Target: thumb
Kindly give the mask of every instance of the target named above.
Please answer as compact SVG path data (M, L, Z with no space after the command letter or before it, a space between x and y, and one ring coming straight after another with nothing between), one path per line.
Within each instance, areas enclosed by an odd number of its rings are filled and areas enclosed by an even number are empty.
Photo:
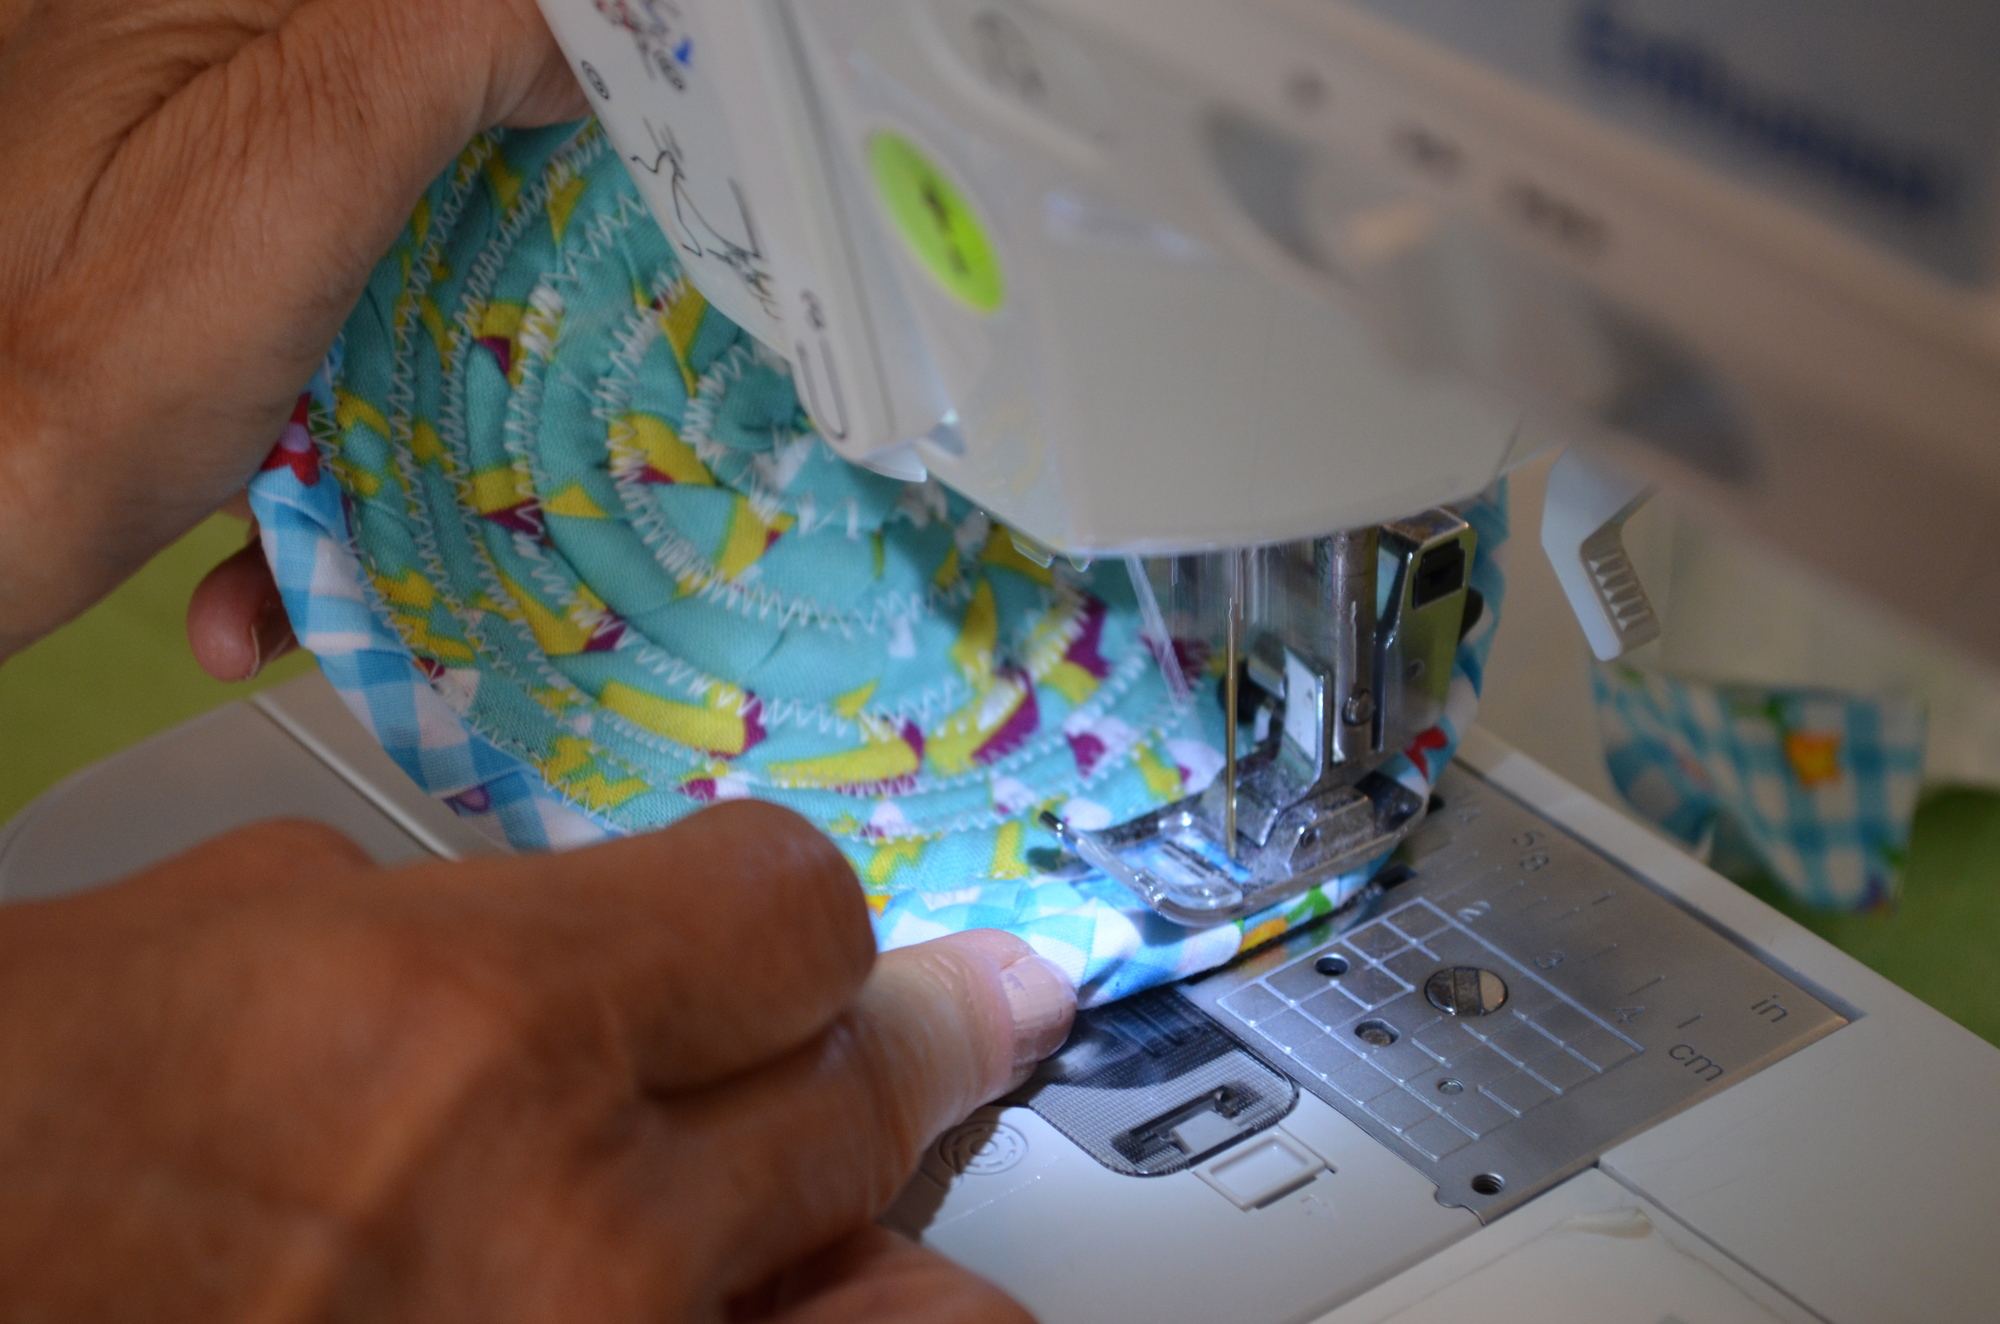
M247 545L209 571L191 595L185 624L192 654L202 670L215 679L231 683L256 676L264 667L297 646L297 641L280 594L253 525Z
M1068 976L1013 935L987 930L960 933L884 953L852 1005L814 1045L701 1095L677 1099L672 1107L680 1134L702 1135L704 1162L682 1166L678 1199L703 1196L708 1215L698 1234L681 1237L690 1262L716 1266L720 1296L733 1296L878 1216L913 1170L925 1144L973 1109L1024 1080L1037 1060L1059 1047L1071 1026L1075 995ZM755 1165L732 1162L729 1155L756 1154Z

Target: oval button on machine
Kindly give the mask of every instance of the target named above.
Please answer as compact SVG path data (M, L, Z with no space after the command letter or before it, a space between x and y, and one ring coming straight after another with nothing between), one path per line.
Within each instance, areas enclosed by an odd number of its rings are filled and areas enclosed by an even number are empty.
M878 196L907 249L943 290L973 311L993 313L1004 303L1005 289L998 253L981 218L946 172L911 140L887 130L877 130L868 139L868 155Z
M1497 973L1479 967L1458 966L1437 970L1425 983L1425 996L1434 1007L1448 1016L1480 1016L1496 1011L1506 1003L1508 995L1507 985Z

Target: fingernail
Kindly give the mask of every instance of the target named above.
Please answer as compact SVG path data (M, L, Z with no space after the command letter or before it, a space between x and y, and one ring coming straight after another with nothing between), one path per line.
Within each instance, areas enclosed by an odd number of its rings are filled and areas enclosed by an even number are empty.
M281 601L269 605L257 618L250 629L250 641L253 655L249 676L254 676L267 664L290 650L296 642L290 621Z
M1039 955L1029 955L1004 968L1001 974L1015 1032L1015 1062L1017 1077L1023 1077L1065 1041L1074 1018L1076 997L1074 985L1062 968Z

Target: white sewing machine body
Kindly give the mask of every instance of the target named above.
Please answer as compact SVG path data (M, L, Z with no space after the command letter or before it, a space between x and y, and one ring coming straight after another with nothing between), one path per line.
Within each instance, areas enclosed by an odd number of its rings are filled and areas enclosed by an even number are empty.
M2000 655L2000 615L1966 611L1959 584L2000 578L2000 460L2000 308L1993 285L2000 244L1999 10L1966 0L1884 9L1861 0L1767 0L1753 11L1719 0L809 0L544 0L602 120L704 294L793 363L808 410L841 453L897 472L928 470L1052 548L1084 554L1180 552L1269 543L1383 522L1472 493L1549 442L1521 410L1564 435L1602 438L1619 456L1977 650Z
M803 405L837 451L890 473L935 476L1005 519L1030 557L1127 555L1144 608L1147 575L1183 585L1227 584L1219 610L1170 628L1222 657L1227 705L1287 716L1247 755L1229 724L1221 787L1142 818L1061 839L1177 923L1238 917L1376 858L1417 820L1379 770L1443 698L1404 685L1430 664L1398 652L1424 606L1433 640L1473 614L1447 509L1561 436L1580 440L1552 471L1543 541L1598 657L1610 660L1657 635L1655 616L1618 537L1647 487L1612 461L1670 482L1957 642L2000 657L2000 613L1966 609L1964 584L2000 582L2000 303L2000 99L1986 70L2000 50L2000 13L1967 0L1926 0L1918 17L1849 0L1765 0L1753 13L1714 0L891 0L541 0L601 120L701 292L790 363ZM1291 585L1276 617L1260 564Z
M1579 1320L1865 1324L1990 1317L2000 1297L2000 1244L1979 1209L2000 1178L1992 1129L2000 1092L2000 1053L1621 816L1475 729L1427 822L1404 848L1410 876L1369 904L1206 977L1102 1012L1022 1099L988 1109L938 1142L888 1221L993 1279L1048 1321L1304 1321ZM285 813L331 822L386 864L499 849L407 782L316 675L189 723L80 774L33 805L0 835L0 899L21 901L99 884L236 825ZM1410 1018L1429 970L1469 966L1497 973L1510 990L1485 1021L1508 1032L1447 1061L1416 1058L1411 1088L1386 1076L1365 1108L1340 1091L1370 1048L1339 1041L1370 1019L1404 1031L1386 1053L1438 1047L1464 1017ZM1323 1032L1325 989L1360 976L1359 1022ZM1312 988L1317 962L1338 953L1347 968ZM1475 1141L1445 1125L1455 1115L1486 1131ZM1537 1033L1532 1073L1511 1068Z

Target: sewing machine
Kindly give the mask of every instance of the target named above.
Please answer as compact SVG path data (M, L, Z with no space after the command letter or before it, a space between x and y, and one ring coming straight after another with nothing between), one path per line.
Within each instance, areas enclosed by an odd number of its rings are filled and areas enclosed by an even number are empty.
M1225 657L1227 773L1205 796L1097 832L1054 824L1070 850L1184 924L1239 918L1378 857L1422 820L1422 804L1379 768L1444 711L1474 539L1449 507L1564 435L1598 443L1557 461L1541 536L1594 650L1610 660L1656 636L1658 623L1618 536L1655 476L1675 483L1979 649L2000 650L2000 623L1963 607L1957 584L2000 569L1989 538L2000 453L1974 444L2000 405L1985 281L1994 243L1984 184L1994 100L1966 52L1992 49L2000 26L1965 6L1949 6L1920 31L1853 6L1833 33L1824 7L1766 7L1757 19L1697 0L1480 5L1183 0L547 0L544 7L615 145L708 300L787 358L820 434L849 459L912 478L931 473L1002 517L1035 559L1125 557L1170 674L1176 637Z
M1180 923L1236 918L1394 851L1358 904L1212 973L1091 1014L1031 1085L941 1139L888 1221L996 1280L1047 1320L1738 1320L1976 1319L2000 1310L1993 1237L1961 1209L2000 1174L1985 1123L2000 1092L2000 1054L1477 728L1427 800L1381 772L1445 708L1452 653L1472 614L1473 532L1452 506L1564 436L1589 442L1556 461L1541 542L1596 654L1615 658L1658 631L1618 535L1654 479L1671 483L1972 648L2000 654L2000 614L1967 609L1963 585L1995 581L2000 450L1981 445L2000 409L1992 286L1996 15L1939 0L1920 23L1859 4L1773 0L1751 13L1703 0L1399 0L544 0L597 112L706 298L786 357L820 433L848 458L905 478L933 474L1005 518L1034 559L1123 557L1172 684L1178 637L1219 654L1230 733L1223 776L1190 801L1101 830L1051 822L1066 849ZM101 881L236 823L287 811L333 821L385 860L495 849L401 778L315 679L218 713L121 756L39 802L0 838L0 896L42 895Z
M1051 1324L1073 1321L1568 1321L1711 1324L1988 1319L2000 1297L2000 1270L1982 1203L2000 1175L1992 1132L2000 1053L1627 819L1475 727L1379 895L1214 974L1086 1015L1083 1028L1022 1095L984 1109L935 1143L887 1221L998 1282ZM103 883L234 826L286 814L337 826L385 864L499 849L407 781L316 674L192 721L77 775L0 830L0 897L17 901Z

